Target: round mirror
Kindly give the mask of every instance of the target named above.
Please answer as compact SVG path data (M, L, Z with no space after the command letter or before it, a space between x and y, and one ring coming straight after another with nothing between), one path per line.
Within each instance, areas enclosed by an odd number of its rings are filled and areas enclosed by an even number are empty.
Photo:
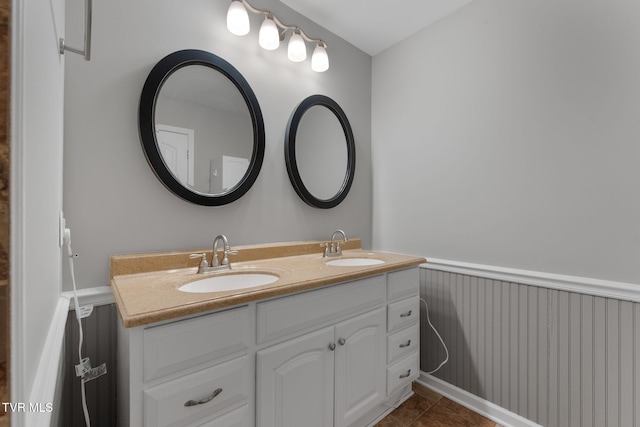
M150 72L142 91L139 114L139 124L142 144L148 161L156 175L170 191L182 198L196 204L214 206L230 203L245 194L257 179L264 158L264 126L261 111L255 95L246 80L232 65L213 54L198 50L183 50L171 54L161 60Z
M349 122L344 112L338 104L330 98L322 95L313 95L301 102L289 120L285 140L285 158L288 174L295 191L309 205L320 208L331 208L337 206L346 196L351 186L355 170L355 143Z

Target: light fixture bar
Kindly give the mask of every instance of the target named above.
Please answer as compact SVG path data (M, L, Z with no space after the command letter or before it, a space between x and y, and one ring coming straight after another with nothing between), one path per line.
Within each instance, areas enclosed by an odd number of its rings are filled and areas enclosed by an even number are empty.
M293 25L288 25L281 22L272 12L268 10L258 9L249 4L246 0L240 0L245 6L248 10L255 14L261 14L266 15L271 17L278 26L284 30L283 34L288 30L298 30L301 35L307 42L314 43L320 43L327 47L326 43L320 39L315 39L308 36L300 27Z
M312 43L325 49L324 54L326 58L326 49L328 46L323 40L310 37L298 26L285 24L281 21L269 10L258 9L254 7L245 0L232 0L232 4L239 1L249 11L255 14L259 14L263 15L274 22L282 31L280 32L279 37L280 41L283 41L287 32L289 31L293 34L297 34L301 36L304 41ZM322 67L322 71L328 69L328 56L326 59L326 67ZM320 71L316 67L312 67L316 71Z

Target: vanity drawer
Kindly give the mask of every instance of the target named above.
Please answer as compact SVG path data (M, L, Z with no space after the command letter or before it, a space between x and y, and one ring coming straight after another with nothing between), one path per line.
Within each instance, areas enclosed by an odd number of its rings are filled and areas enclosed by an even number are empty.
M398 388L410 383L419 377L419 370L418 353L415 353L387 368L387 396Z
M419 294L419 269L417 267L388 273L387 280L387 297L389 301L401 298L408 297Z
M387 339L387 363L391 364L405 356L419 349L419 324L414 325L390 335Z
M198 422L197 427L248 427L253 425L253 420L250 414L248 405L244 405L244 406L220 417L217 417L203 423Z
M250 316L247 306L239 308L216 313L148 328L143 331L144 373L144 378L146 382L186 369L217 360L223 360L235 355L246 353L250 340Z
M377 306L384 304L386 296L386 282L384 274L341 284L335 285L324 288L257 304L257 340L259 344L276 339L291 336L313 327L319 328L328 323L334 323L342 317L355 315Z
M420 313L419 308L419 297L414 297L399 301L388 305L388 332L392 332L418 322Z
M187 426L197 420L210 419L218 415L222 415L248 404L251 387L249 375L249 356L244 356L221 364L145 390L144 395L144 422L146 427L175 426ZM213 419L208 425L216 426L231 425L235 424L216 424Z

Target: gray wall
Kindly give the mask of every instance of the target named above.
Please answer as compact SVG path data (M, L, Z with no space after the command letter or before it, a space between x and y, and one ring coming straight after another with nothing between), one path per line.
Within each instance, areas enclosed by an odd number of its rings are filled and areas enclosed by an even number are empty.
M297 24L310 34L327 40L331 67L326 73L311 72L309 60L300 64L290 63L286 57L286 44L274 52L262 50L256 41L262 17L252 16L252 33L243 37L234 36L227 31L225 21L228 2L196 0L187 2L146 0L133 2L117 0L96 4L94 11L93 56L90 63L69 55L65 79L64 211L72 234L74 251L78 253L76 272L80 288L108 285L108 262L111 254L210 247L215 234L226 233L232 245L328 238L334 229L343 228L349 235L362 237L364 247L371 246L371 58L347 43L295 13L275 0L255 1L253 6L272 9L284 22ZM266 151L263 168L256 183L244 197L229 205L216 208L192 205L171 194L157 179L147 164L139 140L137 124L137 110L142 86L151 68L168 53L185 48L205 49L229 61L244 75L256 94L265 119ZM357 146L357 163L355 179L350 194L342 204L332 210L320 210L309 207L298 198L288 179L284 162L284 135L288 118L300 101L315 93L330 96L342 106L352 124ZM68 35L81 41L81 21L82 6L69 3L67 9Z
M374 248L415 254L436 258L640 284L640 201L639 184L640 134L640 2L634 1L572 0L477 0L374 58L372 119Z

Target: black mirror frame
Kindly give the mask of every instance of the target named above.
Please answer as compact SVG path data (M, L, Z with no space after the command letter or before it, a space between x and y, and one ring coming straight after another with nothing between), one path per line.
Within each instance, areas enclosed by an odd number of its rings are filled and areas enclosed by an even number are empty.
M139 109L139 127L140 137L144 152L148 162L157 177L171 192L185 200L199 205L210 206L220 206L233 202L245 194L255 182L260 171L263 162L265 149L265 134L263 118L256 96L248 83L239 71L225 60L211 53L200 50L181 50L167 55L154 66L146 80L141 95ZM167 167L158 148L155 130L155 111L157 99L164 82L176 71L189 65L203 65L218 71L227 77L236 86L246 102L251 117L253 129L253 150L248 169L243 178L232 190L221 195L211 195L194 191L188 188L178 181Z
M355 143L353 133L349 122L342 108L332 99L323 95L312 95L305 99L299 104L290 118L287 127L285 138L285 162L289 178L296 192L305 203L316 208L327 209L335 207L343 201L347 195L353 182L355 171ZM312 194L304 184L301 178L296 159L296 135L301 120L305 112L310 108L317 105L326 107L333 112L339 121L345 136L347 147L347 169L344 180L339 191L331 199L319 199Z

